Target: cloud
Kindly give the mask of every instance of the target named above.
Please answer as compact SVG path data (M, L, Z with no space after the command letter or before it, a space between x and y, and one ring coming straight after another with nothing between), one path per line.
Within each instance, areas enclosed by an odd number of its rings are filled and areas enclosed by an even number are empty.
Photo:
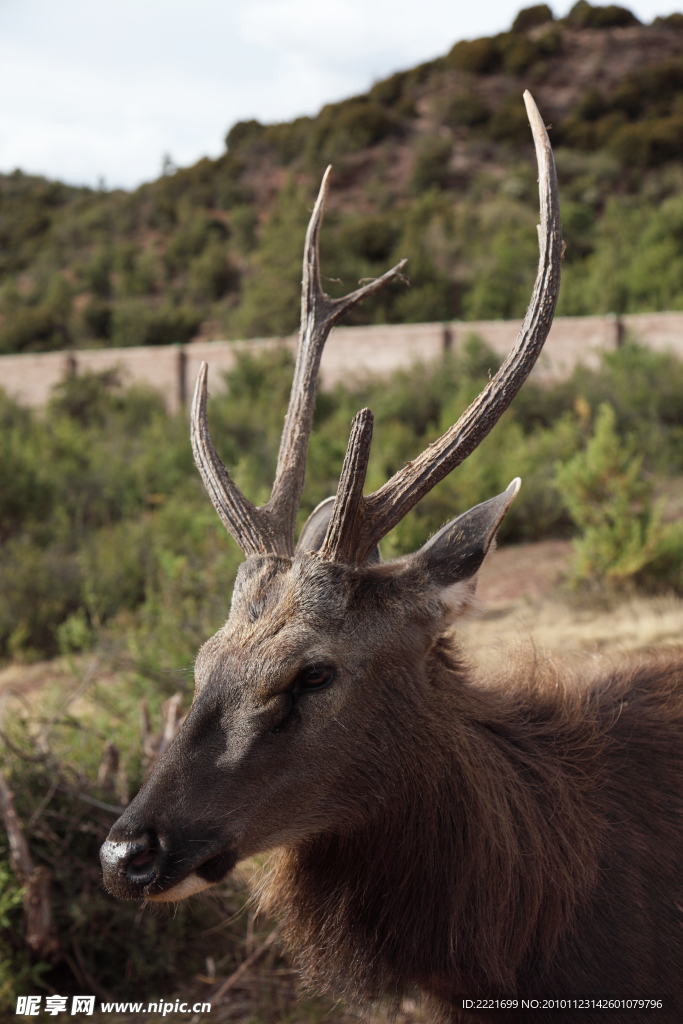
M0 169L10 172L15 167L68 181L95 184L101 175L112 185L130 186L157 176L165 151L180 165L222 152L224 132L236 121L255 117L265 122L316 113L323 104L366 90L372 81L446 52L456 40L507 29L518 9L531 0L483 0L478 4L455 0L339 0L327 4L312 0L93 0L3 0L0 4L0 93L3 97L3 120L0 129ZM629 5L644 21L671 9L656 0L641 0ZM555 13L564 13L572 0L567 0Z

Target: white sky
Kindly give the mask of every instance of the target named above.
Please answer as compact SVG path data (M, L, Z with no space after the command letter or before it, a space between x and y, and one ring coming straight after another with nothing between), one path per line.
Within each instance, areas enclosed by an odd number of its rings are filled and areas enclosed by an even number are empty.
M224 0L0 0L0 171L17 168L74 183L96 185L101 176L109 187L131 187L158 176L165 152L179 165L191 164L204 155L219 156L227 130L235 121L254 118L267 122L316 113L322 104L366 90L374 80L447 52L456 40L491 34L509 28L517 11L534 0ZM621 0L644 22L676 10L675 0ZM550 3L557 17L566 14L572 0Z

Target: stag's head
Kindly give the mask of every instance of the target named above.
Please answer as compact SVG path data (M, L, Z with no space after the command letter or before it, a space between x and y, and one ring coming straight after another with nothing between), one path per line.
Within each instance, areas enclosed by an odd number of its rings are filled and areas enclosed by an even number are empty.
M174 901L220 881L243 858L277 847L293 847L324 832L347 832L371 823L377 804L390 798L395 778L397 733L417 722L433 695L433 660L438 639L472 601L477 572L520 483L445 525L420 551L387 564L380 562L378 543L433 486L466 458L506 410L536 361L551 325L559 286L561 235L555 170L547 133L531 96L525 98L537 153L541 210L539 267L532 300L515 346L498 373L453 427L373 494L362 496L372 433L372 414L366 408L355 417L337 493L312 512L295 548L294 539L322 349L331 327L353 306L399 275L404 262L347 297L333 300L323 293L319 275L318 241L328 184L326 172L305 240L301 332L293 385L271 498L258 509L240 493L214 449L206 426L207 367L201 366L192 408L192 441L196 462L219 516L247 556L238 573L228 622L202 647L195 665L195 698L184 725L133 802L115 824L101 851L106 886L119 897Z

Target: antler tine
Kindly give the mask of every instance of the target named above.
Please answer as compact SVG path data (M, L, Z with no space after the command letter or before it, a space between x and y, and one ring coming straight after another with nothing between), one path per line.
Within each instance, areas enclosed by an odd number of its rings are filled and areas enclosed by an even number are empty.
M400 278L405 260L377 279L339 299L331 299L322 289L319 265L319 237L329 185L330 167L325 172L307 230L304 252L299 342L293 383L280 446L275 479L270 500L258 509L241 494L212 445L208 429L206 413L206 388L207 366L203 363L198 377L192 406L191 427L192 446L196 462L215 508L224 524L246 555L270 553L289 557L293 556L296 519L305 476L305 466L316 396L318 374L323 347L331 329L348 310L395 278Z
M363 408L354 418L332 514L324 540L319 553L321 558L331 561L354 562L356 536L361 525L358 518L364 515L364 504L362 490L365 479L370 452L374 418L372 412L367 408Z
M355 533L352 546L346 538L343 544L331 533L332 523L338 521L336 502L325 545L325 552L337 551L341 560L362 564L377 544L417 503L433 487L464 460L478 445L493 427L519 390L536 362L551 327L559 289L562 246L557 179L552 151L546 130L531 94L526 90L524 99L533 135L538 165L541 224L538 229L540 257L534 289L525 319L515 345L498 372L478 397L451 428L414 460L401 469L382 487L361 501L360 507L354 511ZM348 448L345 464L352 462Z
M212 444L208 428L206 407L208 364L202 361L195 388L191 410L191 441L194 457L207 491L221 520L247 556L252 554L277 553L277 543L270 533L269 524L261 521L260 511L244 496L231 478Z
M313 418L320 361L324 345L331 329L347 311L400 275L405 260L377 279L339 299L331 299L322 289L319 265L319 237L332 167L328 167L323 178L318 198L312 213L306 236L303 266L301 320L298 351L289 405L281 440L275 480L271 497L262 511L277 521L277 532L281 541L283 554L293 555L296 518L304 482L307 451Z

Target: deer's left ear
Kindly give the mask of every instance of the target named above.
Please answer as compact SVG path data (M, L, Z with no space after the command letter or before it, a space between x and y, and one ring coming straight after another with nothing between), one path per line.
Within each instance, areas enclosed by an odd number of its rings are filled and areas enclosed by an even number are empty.
M431 582L442 594L454 617L465 610L473 596L476 585L476 575L486 555L494 542L498 528L518 493L521 483L520 478L515 478L503 493L476 506L444 526L411 558L412 563L427 571Z

